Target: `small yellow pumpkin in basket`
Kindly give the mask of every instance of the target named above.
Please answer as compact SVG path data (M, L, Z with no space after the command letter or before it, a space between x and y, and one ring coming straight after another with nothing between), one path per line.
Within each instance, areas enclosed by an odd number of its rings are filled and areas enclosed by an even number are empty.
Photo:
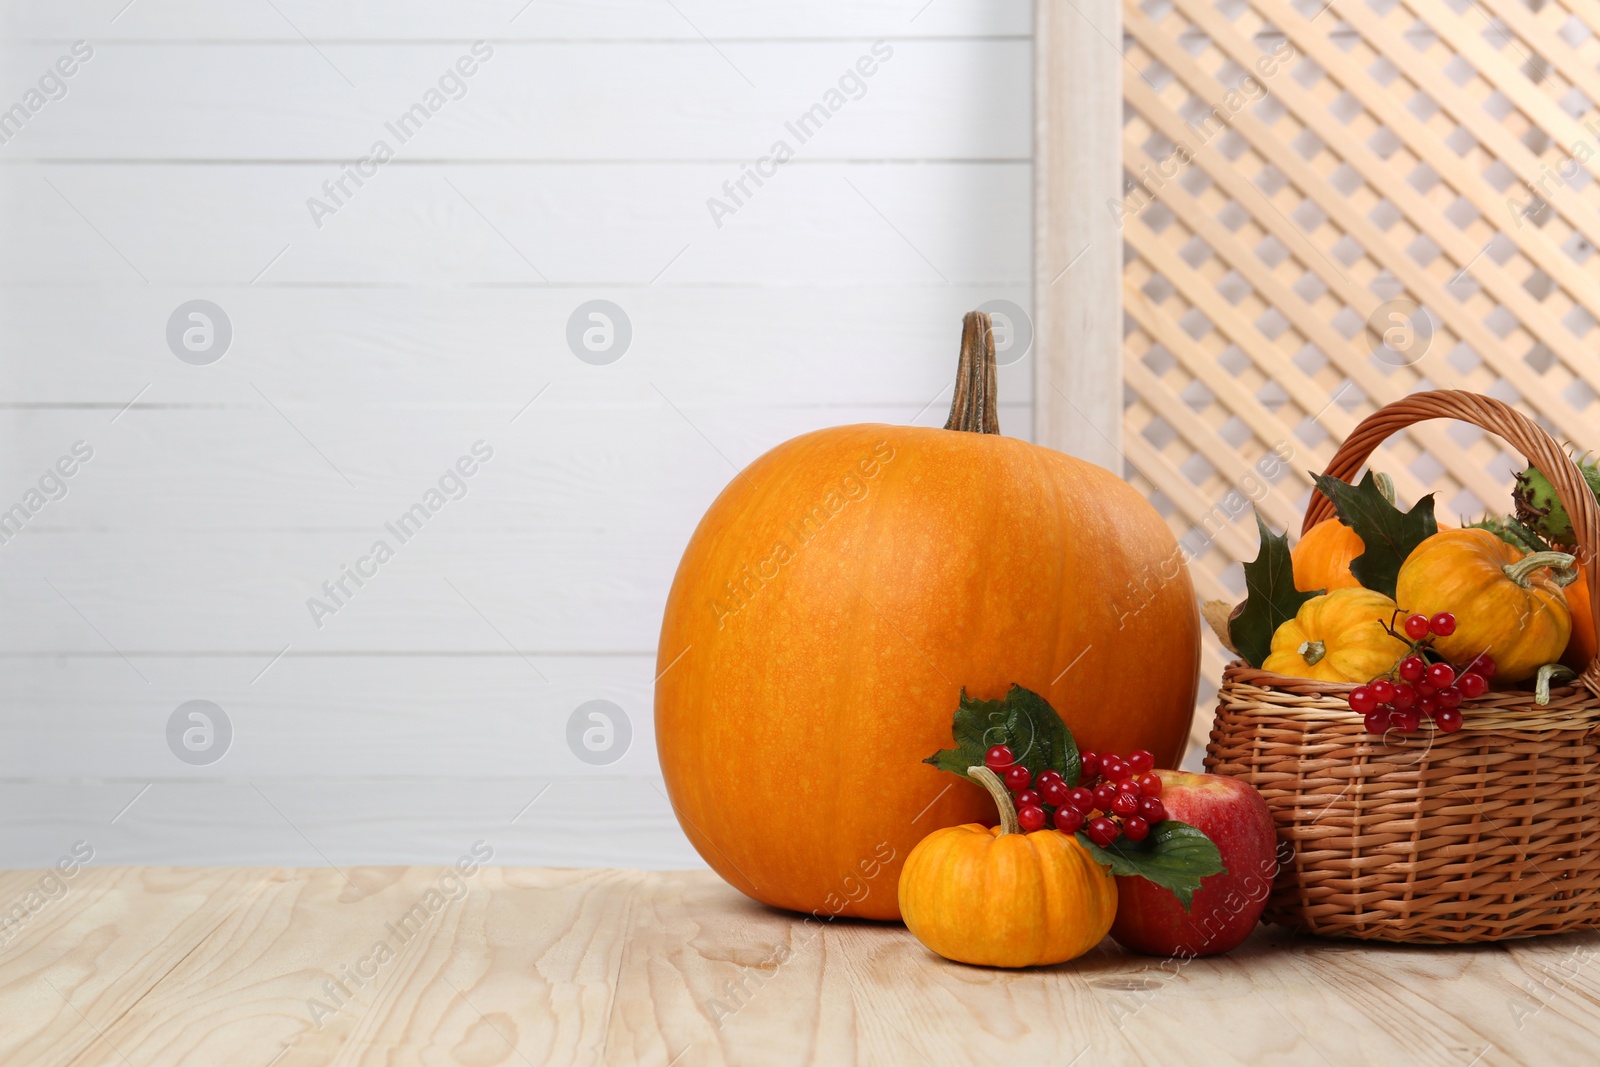
M1360 587L1339 589L1310 599L1300 606L1295 617L1280 624L1272 636L1271 652L1262 665L1263 669L1285 675L1322 681L1362 683L1390 670L1410 646L1387 630L1397 609L1396 602L1380 593Z

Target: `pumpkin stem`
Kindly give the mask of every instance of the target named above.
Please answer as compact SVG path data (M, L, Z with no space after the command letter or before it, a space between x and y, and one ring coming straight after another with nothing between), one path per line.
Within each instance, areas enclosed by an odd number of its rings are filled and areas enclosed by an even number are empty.
M1299 655L1303 658L1308 665L1315 665L1323 659L1326 653L1326 647L1324 642L1320 640L1309 640L1302 643L1297 650Z
M1548 663L1540 666L1536 674L1535 703L1539 706L1545 706L1549 703L1551 682L1556 681L1570 681L1576 677L1576 673L1560 663Z
M996 773L986 766L973 766L968 768L967 775L987 789L993 798L999 811L1003 834L1020 833L1021 829L1009 791Z
M1516 562L1503 567L1503 573L1520 587L1529 588L1528 579L1532 572L1542 567L1551 567L1556 584L1564 586L1571 583L1575 577L1576 571L1574 567L1575 557L1568 553L1552 551L1532 552Z
M1380 494L1391 506L1397 506L1397 498L1395 486L1393 480L1388 474L1373 470L1374 483Z
M998 435L996 360L995 344L989 314L974 310L964 316L959 362L952 405L945 429Z

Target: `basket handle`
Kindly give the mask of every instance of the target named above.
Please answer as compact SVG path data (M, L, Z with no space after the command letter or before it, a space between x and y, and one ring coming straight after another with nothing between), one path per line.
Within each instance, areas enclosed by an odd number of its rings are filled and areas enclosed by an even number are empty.
M1596 565L1596 551L1600 546L1600 508L1576 464L1550 435L1529 418L1497 399L1461 390L1437 390L1412 394L1377 410L1358 425L1339 448L1323 473L1350 483L1374 450L1389 436L1419 422L1440 418L1458 419L1502 438L1548 477L1570 518L1578 541L1574 554L1584 564L1592 617L1600 634L1600 566ZM1302 535L1319 522L1334 515L1333 503L1314 488L1302 528ZM1600 651L1580 678L1586 687L1600 696Z

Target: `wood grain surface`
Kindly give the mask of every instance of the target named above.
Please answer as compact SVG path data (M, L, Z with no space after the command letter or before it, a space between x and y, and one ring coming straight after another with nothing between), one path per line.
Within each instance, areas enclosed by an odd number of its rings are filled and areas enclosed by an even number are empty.
M469 847L456 866L289 869L80 868L41 891L47 871L0 872L0 903L35 905L0 941L0 1061L8 1065L179 1065L621 1064L681 1067L715 1064L1318 1063L1496 1064L1585 1062L1600 1032L1599 934L1470 947L1384 947L1300 938L1266 926L1229 956L1180 964L1126 954L1110 941L1066 966L1012 972L966 967L931 956L899 925L841 920L810 921L755 904L707 873L477 866Z

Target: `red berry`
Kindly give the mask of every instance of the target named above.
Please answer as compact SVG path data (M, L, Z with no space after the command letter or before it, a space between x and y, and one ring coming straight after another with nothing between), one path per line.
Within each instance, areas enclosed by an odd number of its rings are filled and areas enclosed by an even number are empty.
M1094 809L1095 803L1093 791L1085 787L1079 786L1069 791L1067 802L1070 806L1085 814Z
M1039 774L1035 780L1035 785L1041 789L1050 782L1054 781L1064 784L1064 778L1060 772L1053 769L1047 769Z
M1102 758L1096 751L1085 751L1080 754L1081 776L1080 781L1091 781L1100 775L1102 770Z
M1126 819L1123 824L1123 832L1129 840L1136 843L1145 839L1150 831L1150 826L1146 820L1138 816L1133 816Z
M1134 751L1128 758L1128 762L1134 774L1141 775L1146 774L1154 768L1154 755L1148 751L1143 749Z
M1164 806L1158 797L1145 797L1140 801L1138 815L1149 823L1154 824L1164 821L1167 817Z
M1125 794L1120 794L1112 801L1111 810L1114 814L1125 817L1136 814L1139 807L1139 799L1133 795Z
M1494 678L1497 670L1497 666L1492 656L1487 653L1482 653L1473 659L1464 670L1479 675L1487 680Z
M1464 694L1458 686L1448 686L1440 691L1436 699L1440 710L1447 709L1453 710L1460 707Z
M1462 713L1454 708L1441 708L1433 717L1435 725L1442 733L1453 733L1461 728L1463 721Z
M1449 663L1435 663L1428 668L1426 674L1427 681L1437 689L1441 690L1451 685L1455 680L1455 670Z
M1429 621L1429 628L1435 636L1446 637L1454 633L1456 628L1456 620L1453 614L1448 612L1441 612L1434 615Z
M1396 712L1391 715L1391 728L1401 733L1414 733L1420 728L1421 718L1416 709Z
M1117 788L1119 793L1133 795L1137 797L1141 794L1141 787L1139 781L1134 778L1128 778L1117 783Z
M1411 684L1402 683L1395 686L1395 694L1389 703L1396 709L1402 710L1412 707L1416 702L1418 695L1415 688Z
M1015 805L1018 809L1030 806L1042 806L1044 802L1040 793L1032 789L1028 789L1017 793L1014 798Z
M1120 831L1118 825L1109 818L1102 816L1094 819L1088 824L1087 834L1094 843L1102 847L1107 847L1115 841Z
M1352 711L1364 715L1376 709L1379 702L1369 686L1358 686L1349 693L1348 702Z
M1052 807L1060 807L1068 802L1070 791L1060 779L1053 779L1044 783L1038 790L1045 804Z
M1408 710L1408 714L1415 714L1432 718L1440 708L1437 696L1426 696L1419 699L1414 708Z
M1056 809L1054 816L1055 828L1068 834L1075 833L1082 826L1084 819L1084 812L1070 806L1063 806Z
M1026 832L1032 832L1043 829L1046 823L1046 816L1043 807L1031 805L1019 808L1017 815L1020 826Z
M1437 693L1437 688L1430 682L1425 679L1416 683L1414 687L1416 692L1419 697L1434 697Z
M1144 776L1140 781L1141 793L1148 797L1159 797L1162 792L1163 784L1161 778L1157 775L1152 773Z
M1367 733L1375 735L1382 735L1390 728L1391 712L1380 710L1376 710L1366 714L1364 718L1364 727Z
M1028 788L1032 780L1032 774L1025 765L1016 764L1004 771L1004 780L1007 787L1013 792L1020 792Z
M1093 789L1093 797L1095 808L1104 811L1110 810L1111 804L1119 794L1115 784L1107 781L1103 781Z
M1407 617L1404 622L1404 632L1414 641L1420 641L1429 634L1430 622L1428 615L1414 614Z
M1468 672L1459 676L1455 684L1465 698L1474 699L1482 695L1488 688L1488 683L1484 676L1474 672Z
M1420 656L1410 655L1403 658L1398 665L1398 674L1405 681L1414 683L1422 679L1426 668L1426 663Z
M1008 746L1002 744L991 747L985 755L985 764L990 770L1001 771L1015 763L1014 754Z
M1398 687L1387 679L1380 678L1368 684L1369 689L1379 704L1386 704L1393 701Z
M1132 774L1132 769L1128 761L1118 758L1113 761L1103 762L1103 774L1113 782L1124 780Z

